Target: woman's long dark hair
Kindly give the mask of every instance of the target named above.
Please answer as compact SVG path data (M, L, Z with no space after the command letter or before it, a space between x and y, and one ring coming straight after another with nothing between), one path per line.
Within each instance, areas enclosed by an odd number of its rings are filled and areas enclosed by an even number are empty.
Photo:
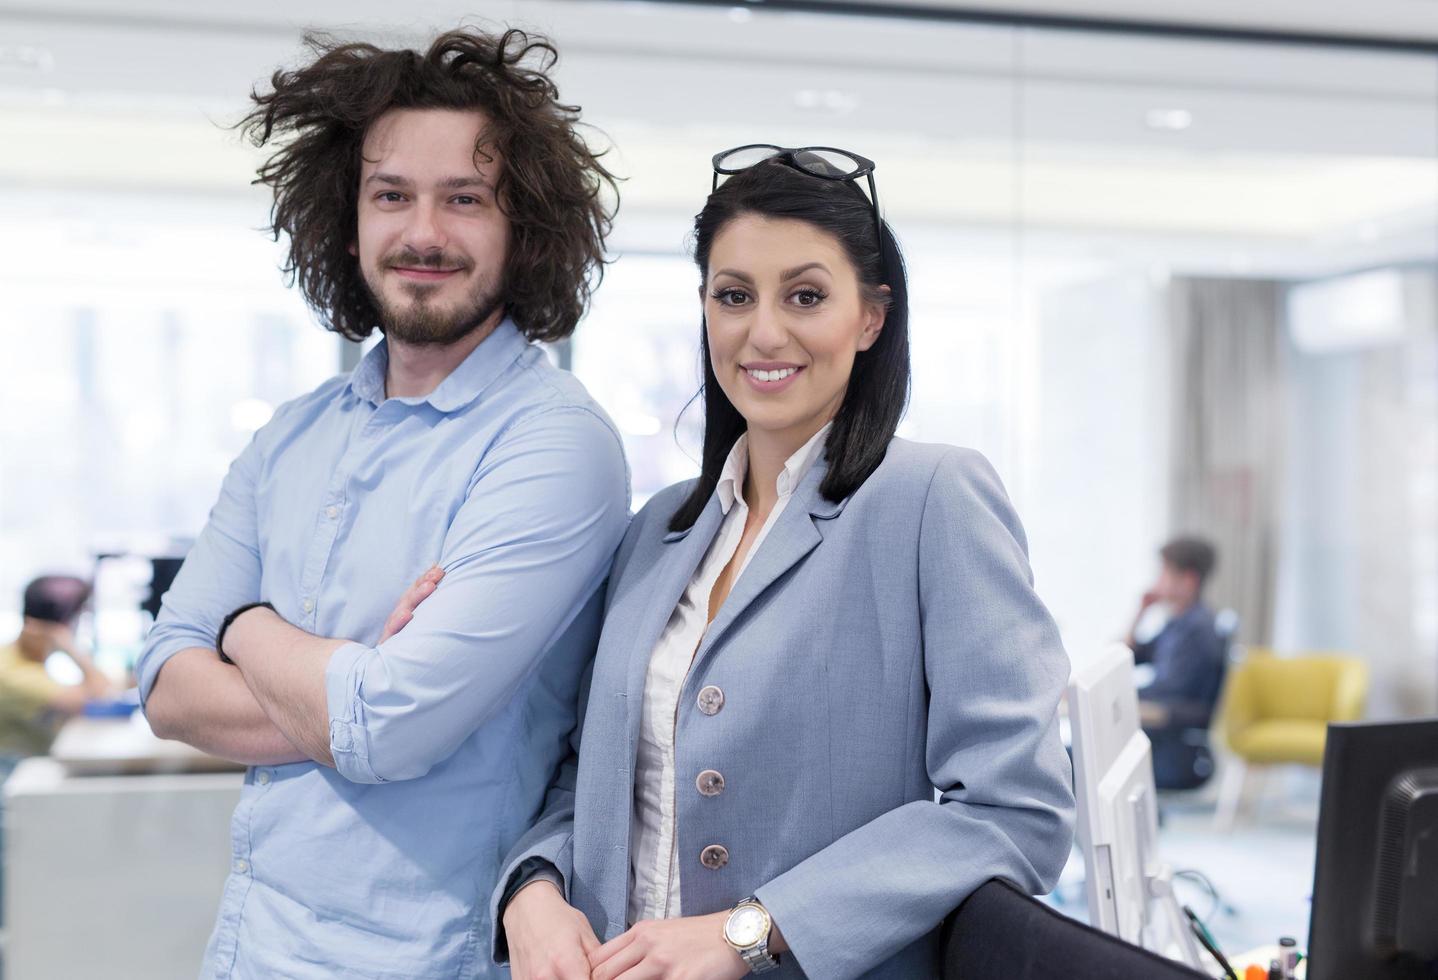
M910 380L907 279L902 255L890 228L884 222L876 241L874 213L868 200L853 182L828 180L807 175L776 158L734 175L710 195L694 222L695 258L703 281L707 281L710 254L717 234L732 220L746 214L804 221L835 237L853 264L866 299L887 305L885 324L873 346L856 355L846 392L824 445L828 468L820 488L823 498L837 503L855 492L881 463L907 404ZM717 486L727 455L748 424L717 383L707 338L707 326L702 317L700 335L703 364L704 437L701 474L695 487L669 520L670 531L691 528Z

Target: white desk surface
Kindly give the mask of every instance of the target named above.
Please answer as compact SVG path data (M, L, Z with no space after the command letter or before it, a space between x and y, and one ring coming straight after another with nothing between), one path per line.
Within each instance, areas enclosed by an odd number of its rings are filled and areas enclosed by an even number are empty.
M67 769L65 765L51 758L35 757L24 761L3 785L5 798L24 797L41 798L101 794L114 796L171 792L216 791L238 794L243 778L236 772L168 772L78 776Z
M164 740L155 736L141 713L137 712L127 718L105 718L75 717L64 725L51 749L50 758L64 766L70 774L91 775L202 772L230 772L242 770L243 766L216 758L181 742Z

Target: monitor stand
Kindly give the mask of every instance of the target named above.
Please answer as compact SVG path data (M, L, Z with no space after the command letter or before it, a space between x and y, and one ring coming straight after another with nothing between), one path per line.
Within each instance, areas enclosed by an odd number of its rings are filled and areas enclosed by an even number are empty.
M1149 901L1149 912L1146 925L1145 947L1166 957L1202 971L1206 966L1201 962L1195 937L1173 891L1172 869L1166 864L1161 864L1153 874L1145 874Z
M1172 870L1168 864L1158 859L1157 843L1154 837L1153 803L1143 789L1129 798L1134 810L1140 866L1143 870L1147 900L1142 946L1156 953L1199 970L1203 970L1195 937L1174 893Z

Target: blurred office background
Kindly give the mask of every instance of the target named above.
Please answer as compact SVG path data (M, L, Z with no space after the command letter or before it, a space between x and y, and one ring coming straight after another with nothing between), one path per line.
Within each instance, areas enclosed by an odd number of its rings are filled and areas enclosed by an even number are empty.
M1193 531L1215 540L1222 555L1209 600L1239 614L1241 649L1339 652L1369 666L1368 718L1434 714L1438 674L1438 18L1418 1L1269 5L1268 20L1224 3L1201 15L1234 33L1155 30L1053 19L953 18L942 1L896 15L765 6L636 2L434 2L409 11L390 3L317 0L239 5L203 0L5 0L0 14L0 642L19 630L19 592L39 572L99 574L89 638L103 667L123 671L143 639L150 556L177 553L202 525L229 462L277 405L354 364L358 350L320 329L278 272L281 250L263 234L269 198L249 184L259 159L229 128L274 67L300 60L302 27L409 44L462 20L534 26L559 42L561 95L579 105L625 181L612 265L586 322L555 356L571 367L624 430L638 506L657 489L697 472L698 412L680 413L697 387L697 276L685 247L689 222L709 189L712 152L746 142L850 147L876 160L879 196L911 262L914 386L902 436L978 447L996 464L1026 524L1039 591L1056 615L1075 663L1126 631L1168 536ZM1291 906L1301 911L1310 870L1314 782L1299 772L1245 831L1252 854L1298 855ZM1174 805L1176 863L1232 853L1203 818L1204 799ZM1030 5L1063 18L1139 17L1184 26L1182 4L1096 2ZM1243 942L1268 927L1234 920L1226 928ZM1232 903L1250 886L1220 867Z

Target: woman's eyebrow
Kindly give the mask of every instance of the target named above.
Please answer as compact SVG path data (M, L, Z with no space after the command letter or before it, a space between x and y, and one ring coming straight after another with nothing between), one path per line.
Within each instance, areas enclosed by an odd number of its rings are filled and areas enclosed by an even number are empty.
M828 268L822 262L814 261L798 266L783 273L781 277L781 281L786 281L795 278L803 273L812 269L818 269L828 273Z
M744 273L736 270L726 268L718 271L714 274L716 278L723 276L728 276L737 279L746 284L753 285L754 281L751 277Z

